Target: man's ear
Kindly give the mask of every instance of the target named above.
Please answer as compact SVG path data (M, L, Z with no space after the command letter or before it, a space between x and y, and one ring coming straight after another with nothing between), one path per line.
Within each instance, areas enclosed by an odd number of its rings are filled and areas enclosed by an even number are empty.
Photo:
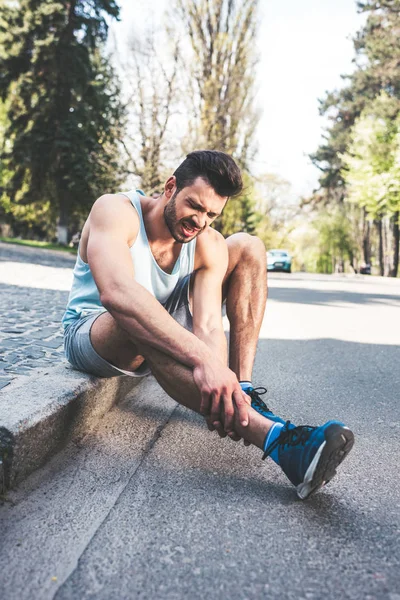
M166 197L166 198L170 199L174 193L176 189L176 177L173 175L169 177L164 186L164 193Z

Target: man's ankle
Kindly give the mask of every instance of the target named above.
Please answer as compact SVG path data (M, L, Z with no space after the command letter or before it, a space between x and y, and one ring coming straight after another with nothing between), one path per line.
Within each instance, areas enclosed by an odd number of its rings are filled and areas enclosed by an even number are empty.
M242 389L245 393L249 388L253 389L253 386L251 381L247 380L240 380L239 382Z

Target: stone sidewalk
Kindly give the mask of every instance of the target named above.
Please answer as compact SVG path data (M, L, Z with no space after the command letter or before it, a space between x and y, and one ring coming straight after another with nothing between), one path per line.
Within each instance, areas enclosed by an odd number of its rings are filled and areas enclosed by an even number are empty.
M73 369L63 355L63 335L61 321L67 302L72 280L72 270L77 257L67 253L0 243L0 494L12 489L31 473L42 466L70 441L78 439L92 429L109 410L137 385L138 379L129 377L97 378Z
M67 302L73 267L76 259L74 255L56 251L44 250L2 243L0 244L0 390L21 375L30 376L34 369L47 367L51 364L59 364L63 356L63 342L61 320Z

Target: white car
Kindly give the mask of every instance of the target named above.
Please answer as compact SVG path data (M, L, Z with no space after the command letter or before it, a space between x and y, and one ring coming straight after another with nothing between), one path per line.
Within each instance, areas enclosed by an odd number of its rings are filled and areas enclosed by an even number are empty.
M286 250L272 249L267 252L267 271L281 271L291 273L292 258Z

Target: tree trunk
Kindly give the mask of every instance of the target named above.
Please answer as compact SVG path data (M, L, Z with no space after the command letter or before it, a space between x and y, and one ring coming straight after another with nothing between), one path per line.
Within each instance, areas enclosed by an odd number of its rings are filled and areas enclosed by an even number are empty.
M386 217L382 222L383 244L384 266L384 276L389 276L391 266L390 263L390 220Z
M76 24L76 12L77 0L70 0L66 7L67 13L66 25L59 42L56 55L57 72L56 87L56 107L58 118L58 122L56 122L56 139L60 135L58 131L61 127L61 123L68 119L72 96L70 79L68 74L65 69L65 55L66 51L74 42L74 32ZM66 245L69 240L69 234L68 227L69 223L70 207L68 195L68 186L65 175L64 154L64 150L59 150L55 161L56 165L55 169L57 194L58 198L59 216L57 224L57 239L58 243Z
M375 223L377 229L379 240L379 261L380 275L384 277L384 262L383 243L382 222L381 220L376 220Z
M363 239L363 253L364 263L367 265L371 263L371 254L370 231L370 222L367 218L366 210L364 207L364 213L363 220L364 218Z
M358 270L355 265L354 253L350 250L349 253L349 258L350 266L354 273L357 273L358 271Z
M66 189L59 189L58 191L59 205L59 216L57 226L57 240L59 244L67 245L69 240L69 232L68 228L69 222L69 206Z
M399 225L400 213L399 211L394 214L393 221L393 265L389 275L392 277L397 277L399 264L399 259L400 237L400 229Z

